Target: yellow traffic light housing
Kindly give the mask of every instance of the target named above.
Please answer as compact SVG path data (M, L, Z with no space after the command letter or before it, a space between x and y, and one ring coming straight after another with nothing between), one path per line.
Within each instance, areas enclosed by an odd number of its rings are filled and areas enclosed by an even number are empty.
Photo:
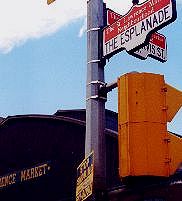
M167 121L170 122L171 122L175 115L181 107L182 105L182 92L171 86L167 84L166 85L166 91L167 89L166 98L166 104L168 108L167 109Z
M118 119L119 145L119 173L121 177L134 176L168 176L174 173L182 159L182 143L180 138L167 132L167 121L172 120L173 117L182 105L182 92L175 89L165 83L163 75L148 73L129 73L122 76L118 79L118 111L119 115ZM175 101L171 96L175 95Z

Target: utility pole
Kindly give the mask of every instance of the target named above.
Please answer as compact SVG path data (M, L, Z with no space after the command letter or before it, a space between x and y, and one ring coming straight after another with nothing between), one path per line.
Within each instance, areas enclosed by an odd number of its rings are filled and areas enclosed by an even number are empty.
M86 129L85 152L86 157L91 151L94 151L94 169L93 196L91 200L101 200L103 190L105 189L106 181L106 155L105 132L104 134L105 126L105 104L106 98L100 97L99 94L99 90L104 84L104 72L105 60L102 59L102 36L101 32L104 25L104 17L103 0L88 0L87 3L87 72L86 95Z

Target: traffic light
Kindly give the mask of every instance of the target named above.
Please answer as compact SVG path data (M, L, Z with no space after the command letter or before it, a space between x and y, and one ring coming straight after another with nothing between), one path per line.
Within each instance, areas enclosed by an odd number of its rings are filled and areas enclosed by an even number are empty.
M165 83L164 77L163 75L148 73L129 73L122 76L118 79L118 120L119 164L119 171L120 177L135 176L162 176L167 177L173 174L182 161L182 138L168 132L167 129L167 122L172 120L176 113L182 105L182 92L181 92Z

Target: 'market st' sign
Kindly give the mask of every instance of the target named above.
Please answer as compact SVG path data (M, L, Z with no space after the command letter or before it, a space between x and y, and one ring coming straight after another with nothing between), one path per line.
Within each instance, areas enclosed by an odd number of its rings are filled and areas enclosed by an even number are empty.
M113 54L118 51L124 49L130 51L138 47L143 44L146 40L148 35L161 28L168 24L176 19L176 11L175 2L172 0L148 0L142 4L134 5L128 13L114 23L104 28L103 33L103 56L106 56L110 54Z

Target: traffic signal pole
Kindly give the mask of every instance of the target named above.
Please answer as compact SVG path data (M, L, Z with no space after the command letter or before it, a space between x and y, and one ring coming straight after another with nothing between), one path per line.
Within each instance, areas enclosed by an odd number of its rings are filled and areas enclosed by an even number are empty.
M93 195L94 197L104 190L106 183L106 153L105 136L104 132L105 128L105 99L99 96L99 89L105 85L104 78L104 68L105 62L102 58L102 40L101 35L102 37L101 30L104 26L104 22L103 1L101 0L88 0L87 3L87 72L86 95L86 130L85 149L85 153L86 157L91 151L94 151L94 170ZM99 201L100 199L95 198Z

